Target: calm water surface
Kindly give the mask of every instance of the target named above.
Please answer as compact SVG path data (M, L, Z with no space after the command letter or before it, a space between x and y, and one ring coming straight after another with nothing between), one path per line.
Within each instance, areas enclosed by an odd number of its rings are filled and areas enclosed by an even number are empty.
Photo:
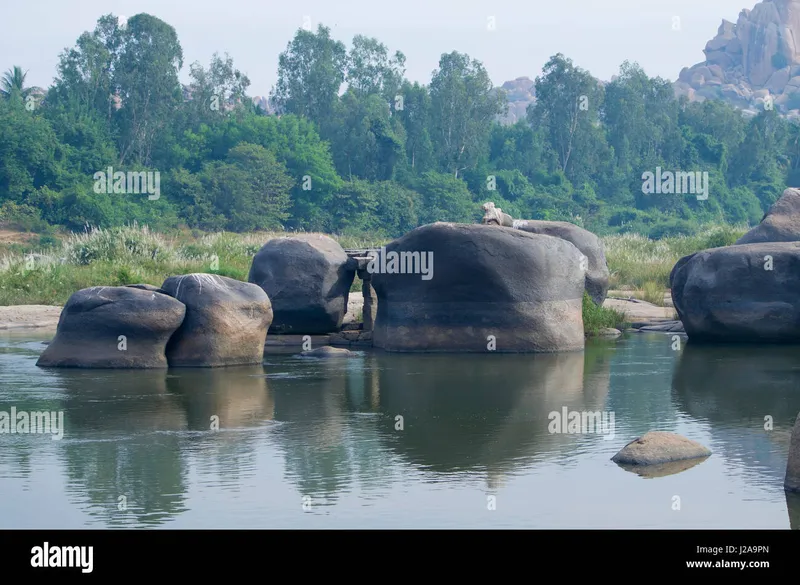
M51 334L0 333L0 410L64 411L65 431L62 441L43 434L0 434L0 528L99 528L108 527L197 528L784 528L800 526L800 501L784 495L783 484L791 426L800 409L800 350L796 348L697 348L690 344L675 351L670 336L638 334L614 342L592 342L584 353L553 355L407 355L365 351L350 359L314 360L287 353L268 354L262 367L161 371L43 370L34 365ZM673 431L703 443L713 450L712 457L681 473L655 478L641 477L609 461L625 443L649 430ZM549 433L549 413L567 410L614 413L614 435Z

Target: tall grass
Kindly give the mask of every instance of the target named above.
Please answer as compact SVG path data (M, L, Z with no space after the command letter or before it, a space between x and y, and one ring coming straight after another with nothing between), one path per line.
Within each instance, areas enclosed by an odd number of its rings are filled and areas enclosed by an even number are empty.
M99 285L115 286L142 283L160 285L167 277L195 272L212 273L246 281L253 256L270 239L293 234L284 232L270 232L246 234L221 233L201 234L197 237L183 235L169 236L150 231L147 227L135 225L109 229L94 229L81 233L69 234L57 245L45 250L29 250L25 252L8 252L0 258L0 305L31 304L62 305L78 289ZM345 248L380 247L385 242L364 237L332 235Z
M706 249L731 245L747 231L747 227L721 225L707 227L694 235L652 240L637 234L614 235L603 238L606 257L610 272L610 288L615 289L625 286L641 289L655 285L665 290L669 288L669 275L676 262L684 256Z
M188 234L164 235L134 224L130 226L71 234L47 249L8 250L0 259L0 305L29 304L61 305L77 290L91 286L144 283L159 285L168 277L193 272L214 273L246 281L253 256L263 244L274 238L294 235L290 232ZM648 298L658 299L669 286L669 274L679 258L700 250L732 244L747 230L743 227L712 226L697 234L654 241L643 236L630 234L605 237L603 241L611 276L611 289L629 286ZM387 242L370 236L332 236L345 249L378 248ZM355 278L352 291L360 290L361 282Z

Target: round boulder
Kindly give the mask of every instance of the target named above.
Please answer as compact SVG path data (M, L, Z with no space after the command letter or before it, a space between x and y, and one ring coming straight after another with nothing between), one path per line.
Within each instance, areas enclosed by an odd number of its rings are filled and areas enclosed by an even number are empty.
M349 291L355 277L358 262L350 258L336 241L327 236L315 234L272 239L266 243L254 257L250 271L248 281L261 287L267 294L272 302L274 317L270 330L276 333L310 335L326 334L340 329L347 311Z
M567 240L491 225L470 225L438 222L418 228L387 245L368 267L378 299L377 315L373 335L374 346L390 351L543 352L582 350L584 346L582 311L584 276L580 266L583 254Z
M737 245L706 250L680 259L672 270L670 278L673 303L690 341L717 342L772 343L800 343L800 241Z
M265 292L258 286L222 276L209 274L190 274L166 278L161 288L186 306L186 316L183 323L167 344L166 355L170 366L187 367L208 367L258 364L262 363L267 331L272 319L271 303Z
M56 335L41 355L36 365L43 367L112 368L166 368L168 364L165 354L166 345L171 336L181 325L185 317L186 307L174 298L158 292L137 287L109 287L100 286L79 290L71 296L61 312Z
M587 260L584 265L585 271L585 287L588 294L598 306L602 305L606 298L609 285L609 279L610 275L602 241L594 234L569 222L529 220L514 220L513 227L529 233L547 235L555 237L571 242L586 256Z
M707 457L711 455L711 451L702 445L676 434L664 432L649 432L630 442L612 458L615 463L626 466L661 465L675 462Z
M760 224L749 231L737 241L735 245L769 242L785 242L800 241L800 189L790 188L785 190L781 197L773 204L762 220Z

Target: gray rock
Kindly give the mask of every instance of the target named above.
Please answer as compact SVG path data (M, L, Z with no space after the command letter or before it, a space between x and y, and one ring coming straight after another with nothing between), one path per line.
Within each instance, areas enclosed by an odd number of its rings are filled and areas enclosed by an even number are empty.
M670 274L673 303L690 341L710 342L791 343L800 342L800 242L777 242L773 243L743 244L707 250L687 256L679 260Z
M663 323L647 325L639 328L639 331L646 332L680 333L684 333L685 331L681 321L668 321Z
M596 337L605 338L614 338L619 337L622 333L618 330L614 328L603 328L596 333Z
M168 343L166 353L169 365L175 367L210 367L258 364L262 363L267 332L273 316L270 300L262 289L256 285L217 275L207 274L191 274L171 277L164 281L162 288L186 306L186 316L181 326Z
M186 307L180 302L164 294L133 287L93 287L78 291L71 296L61 312L56 335L38 359L37 365L43 367L110 368L166 368L168 364L165 354L166 343L184 321Z
M766 242L783 242L800 241L800 189L790 188L785 190L781 197L773 204L758 226L754 228L741 237L735 244L748 244Z
M653 431L646 434L630 442L613 457L612 461L619 464L640 466L647 465L658 465L680 461L707 457L712 454L710 450L698 443L676 434L670 433Z
M800 492L800 415L798 415L793 428L790 443L787 463L787 467L784 486L786 491L796 492Z
M349 291L354 279L358 262L350 258L336 241L327 236L314 234L272 239L264 245L254 257L248 281L259 285L269 295L275 315L269 332L285 334L323 334L340 331L347 310Z
M374 346L390 351L541 352L580 350L584 347L582 312L584 275L581 269L582 254L571 242L562 239L493 225L469 225L438 222L418 228L385 246L387 254L416 252L435 261L428 281L418 273L375 273L372 280L378 299L377 317L373 333Z
M304 351L300 354L303 357L330 358L331 357L349 357L353 355L349 350L343 348L339 348L328 346L323 346L312 350Z
M585 279L586 290L594 302L599 306L605 301L609 285L609 271L602 241L594 234L576 225L566 222L530 220L519 220L514 222L514 227L528 233L553 236L571 242L587 257L588 262Z

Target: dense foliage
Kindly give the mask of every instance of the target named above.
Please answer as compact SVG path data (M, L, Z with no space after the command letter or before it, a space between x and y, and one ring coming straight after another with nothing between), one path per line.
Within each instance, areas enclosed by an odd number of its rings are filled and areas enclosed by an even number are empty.
M24 87L24 72L15 66L0 82L0 221L35 231L55 225L73 229L122 225L135 221L161 230L183 225L204 230L250 231L284 229L397 236L421 224L437 221L475 222L481 217L480 204L490 199L514 218L568 220L599 233L638 232L655 238L693 232L701 223L756 223L788 184L799 178L800 128L769 109L750 119L721 102L690 103L676 100L669 81L648 77L638 65L625 62L615 80L602 84L561 54L552 57L535 82L536 102L528 109L527 120L505 126L496 122L505 109L505 95L495 89L482 64L457 51L442 56L428 86L411 83L404 78L405 57L374 39L356 35L350 48L331 38L329 29L299 30L278 59L278 81L271 97L278 115L267 115L246 96L249 82L228 57L215 55L208 69L194 63L186 89L178 81L184 58L177 33L168 23L141 13L122 24L110 14L61 54L56 80L42 97ZM643 194L643 172L669 171L708 172L710 187L707 201L685 194ZM161 195L97 190L95 174L109 171L158 172Z

